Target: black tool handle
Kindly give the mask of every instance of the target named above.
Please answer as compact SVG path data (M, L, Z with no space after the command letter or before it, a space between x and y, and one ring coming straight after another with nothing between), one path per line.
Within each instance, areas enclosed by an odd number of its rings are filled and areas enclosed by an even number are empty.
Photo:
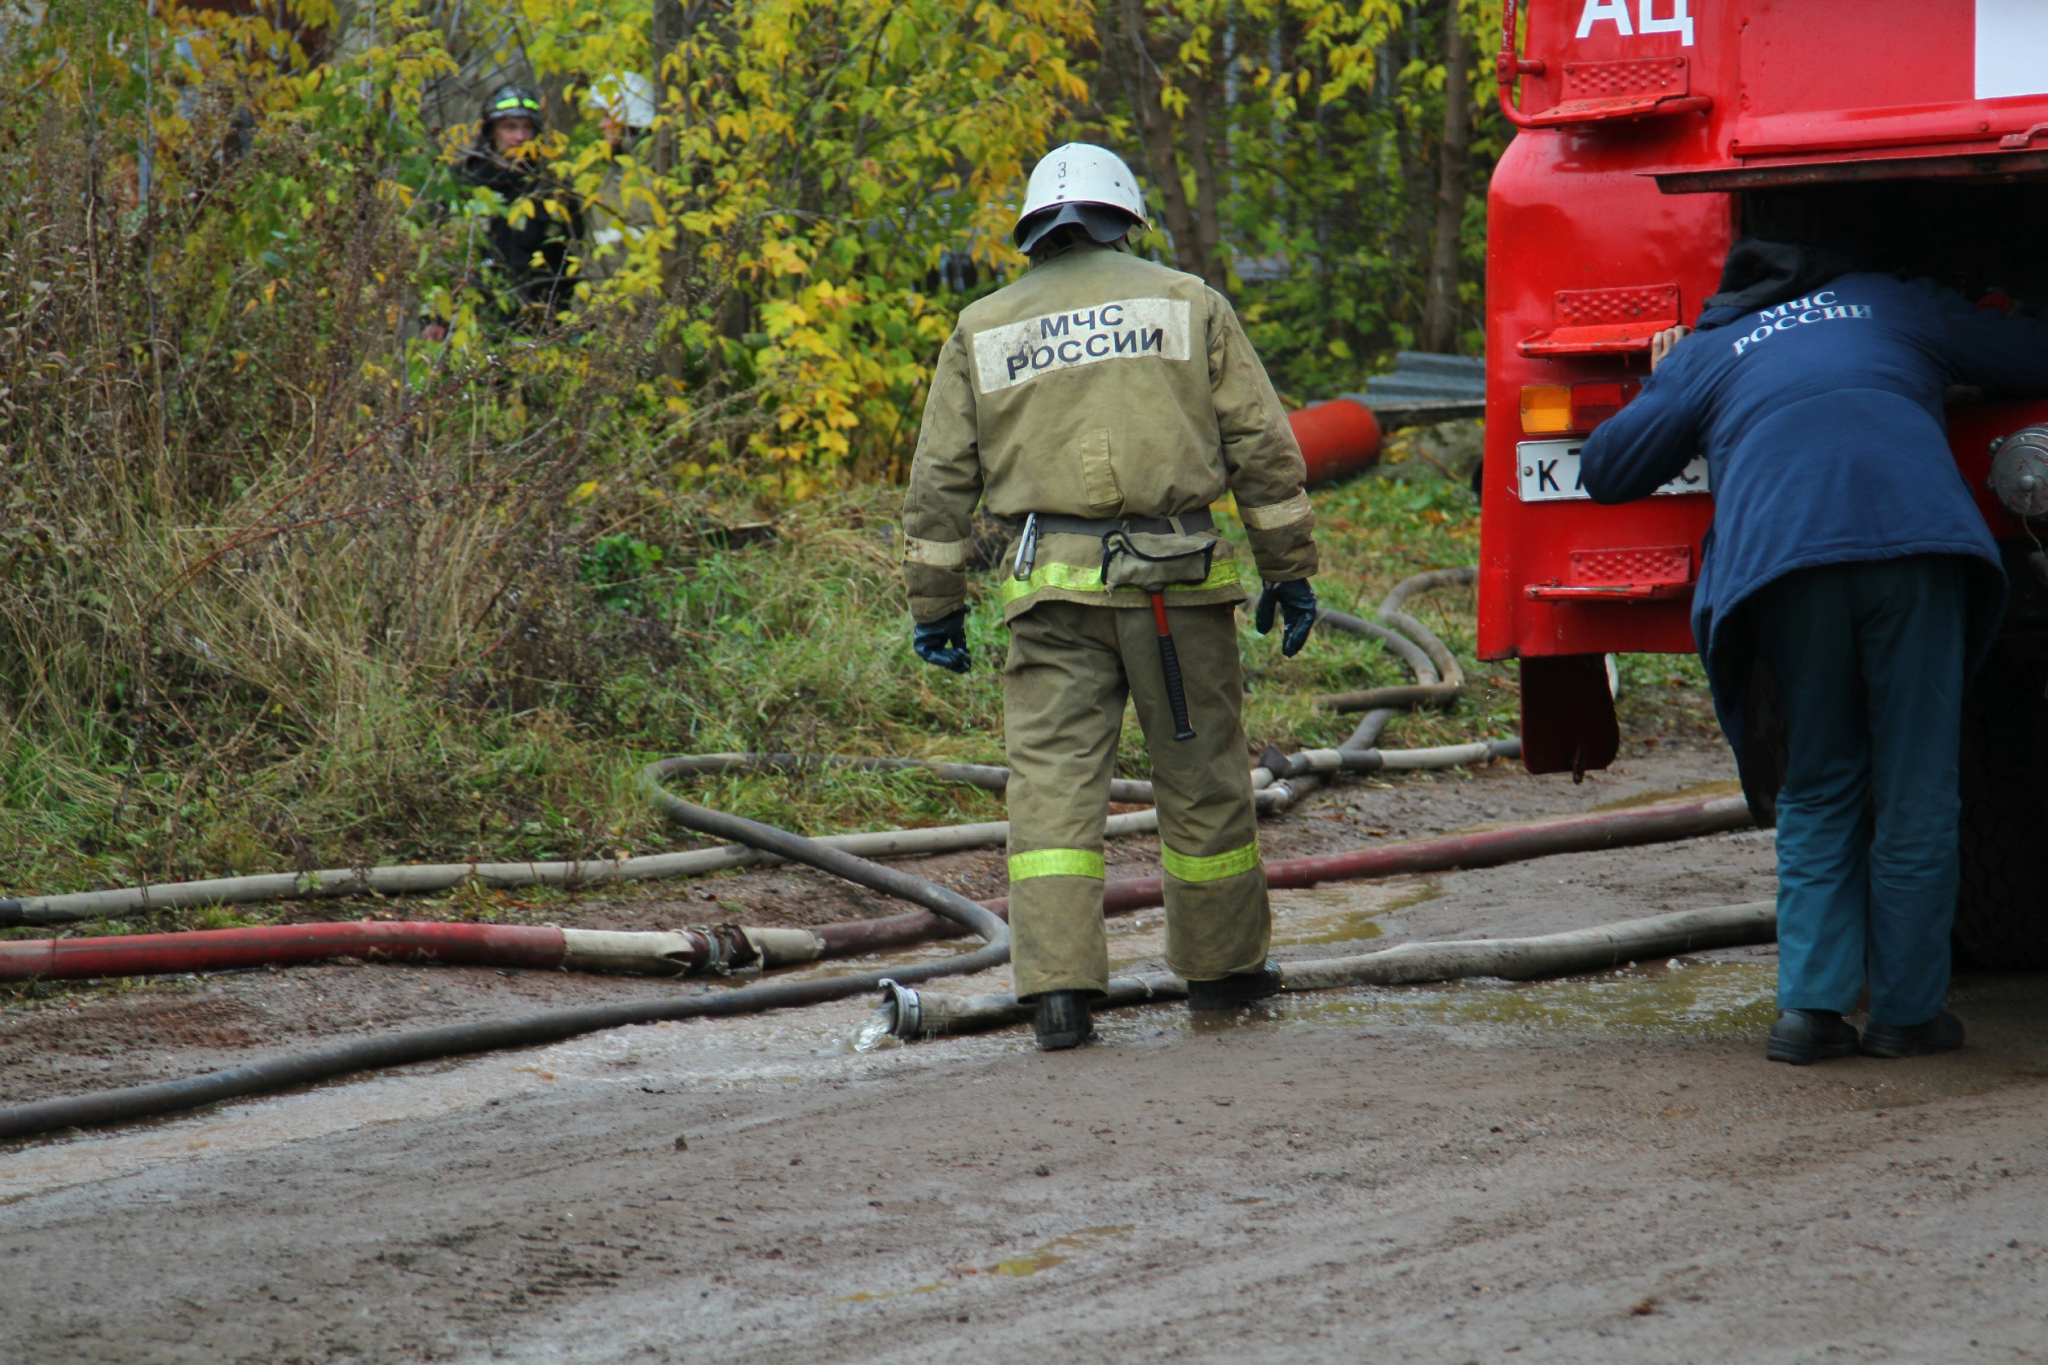
M1187 741L1197 737L1191 725L1181 671L1173 638L1168 635L1157 637L1170 708L1175 726L1174 740Z

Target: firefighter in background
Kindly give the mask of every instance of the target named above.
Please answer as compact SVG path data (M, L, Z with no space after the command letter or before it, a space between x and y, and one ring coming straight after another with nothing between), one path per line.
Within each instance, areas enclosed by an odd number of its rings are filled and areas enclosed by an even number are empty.
M476 141L454 169L458 184L492 190L505 205L486 225L487 259L481 283L499 320L515 329L537 334L550 329L573 296L569 254L584 232L581 204L569 187L558 182L537 155L542 106L538 97L521 86L507 84L484 102Z
M1228 302L1199 279L1130 255L1127 234L1146 225L1142 196L1127 165L1101 147L1069 143L1035 168L1013 238L1033 263L1023 279L969 306L940 354L905 499L905 571L920 658L963 673L970 667L965 625L972 519L980 503L1015 531L995 575L1010 636L1005 682L1011 905L1017 997L1037 1002L1036 1035L1041 1049L1073 1047L1091 1034L1089 1004L1109 980L1103 911L1105 813L1126 697L1134 701L1152 759L1165 877L1168 964L1189 981L1191 1009L1224 1010L1277 992L1279 975L1267 964L1270 918L1249 774L1234 605L1245 599L1231 544L1218 537L1208 508L1231 489L1264 584L1256 621L1265 633L1284 616L1283 653L1296 654L1315 622L1313 512L1302 487L1306 468L1281 405Z
M1582 481L1595 500L1610 504L1649 495L1704 449L1716 506L1694 597L1693 626L1724 731L1735 750L1753 807L1776 808L1780 1013L1766 1046L1769 1059L1800 1065L1861 1052L1888 1059L1961 1047L1964 1027L1945 1007L1959 866L1959 743L1965 681L1990 647L2006 589L1998 551L1953 461L1944 426L1943 393L1957 383L2011 395L2048 395L2048 323L1981 309L1928 282L1857 270L1853 249L1751 238L1736 243L1694 332L1672 328L1652 345L1652 375L1635 401L1598 428L1582 449ZM1870 1012L1862 1035L1844 1019L1867 986Z

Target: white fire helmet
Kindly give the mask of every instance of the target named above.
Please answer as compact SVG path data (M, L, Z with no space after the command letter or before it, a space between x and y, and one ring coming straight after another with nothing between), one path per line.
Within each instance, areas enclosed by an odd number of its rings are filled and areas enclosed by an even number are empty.
M586 106L593 111L608 116L627 128L644 130L652 127L657 116L653 86L647 77L637 71L602 75L593 82L586 96Z
M1013 231L1013 240L1027 253L1049 230L1067 223L1079 223L1099 242L1115 241L1134 227L1148 226L1143 197L1135 176L1123 160L1106 148L1084 143L1068 143L1049 152L1035 167L1028 182L1026 198Z

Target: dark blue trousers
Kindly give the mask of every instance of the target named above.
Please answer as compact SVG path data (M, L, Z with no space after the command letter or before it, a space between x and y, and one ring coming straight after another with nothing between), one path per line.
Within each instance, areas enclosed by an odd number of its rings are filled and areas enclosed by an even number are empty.
M1912 1026L1933 1019L1944 1006L1950 971L1950 937L1959 877L1958 749L1965 677L1966 567L1952 556L1918 556L1798 570L1758 594L1760 645L1774 675L1786 719L1789 762L1777 805L1779 1007L1849 1012L1867 983L1871 1023Z

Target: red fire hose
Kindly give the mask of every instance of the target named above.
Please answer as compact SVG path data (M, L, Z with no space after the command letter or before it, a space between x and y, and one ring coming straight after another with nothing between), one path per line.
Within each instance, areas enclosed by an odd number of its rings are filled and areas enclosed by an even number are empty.
M371 960L473 964L540 969L562 966L565 934L558 928L479 924L363 921L339 923L314 923L190 932L72 939L32 940L0 944L0 980L96 978L297 965L348 956Z
M0 942L0 980L67 979L152 975L298 965L335 959L672 975L721 972L757 964L766 969L805 963L826 955L827 939L810 929L750 928L733 925L665 931L616 931L421 921L326 922L145 935Z

